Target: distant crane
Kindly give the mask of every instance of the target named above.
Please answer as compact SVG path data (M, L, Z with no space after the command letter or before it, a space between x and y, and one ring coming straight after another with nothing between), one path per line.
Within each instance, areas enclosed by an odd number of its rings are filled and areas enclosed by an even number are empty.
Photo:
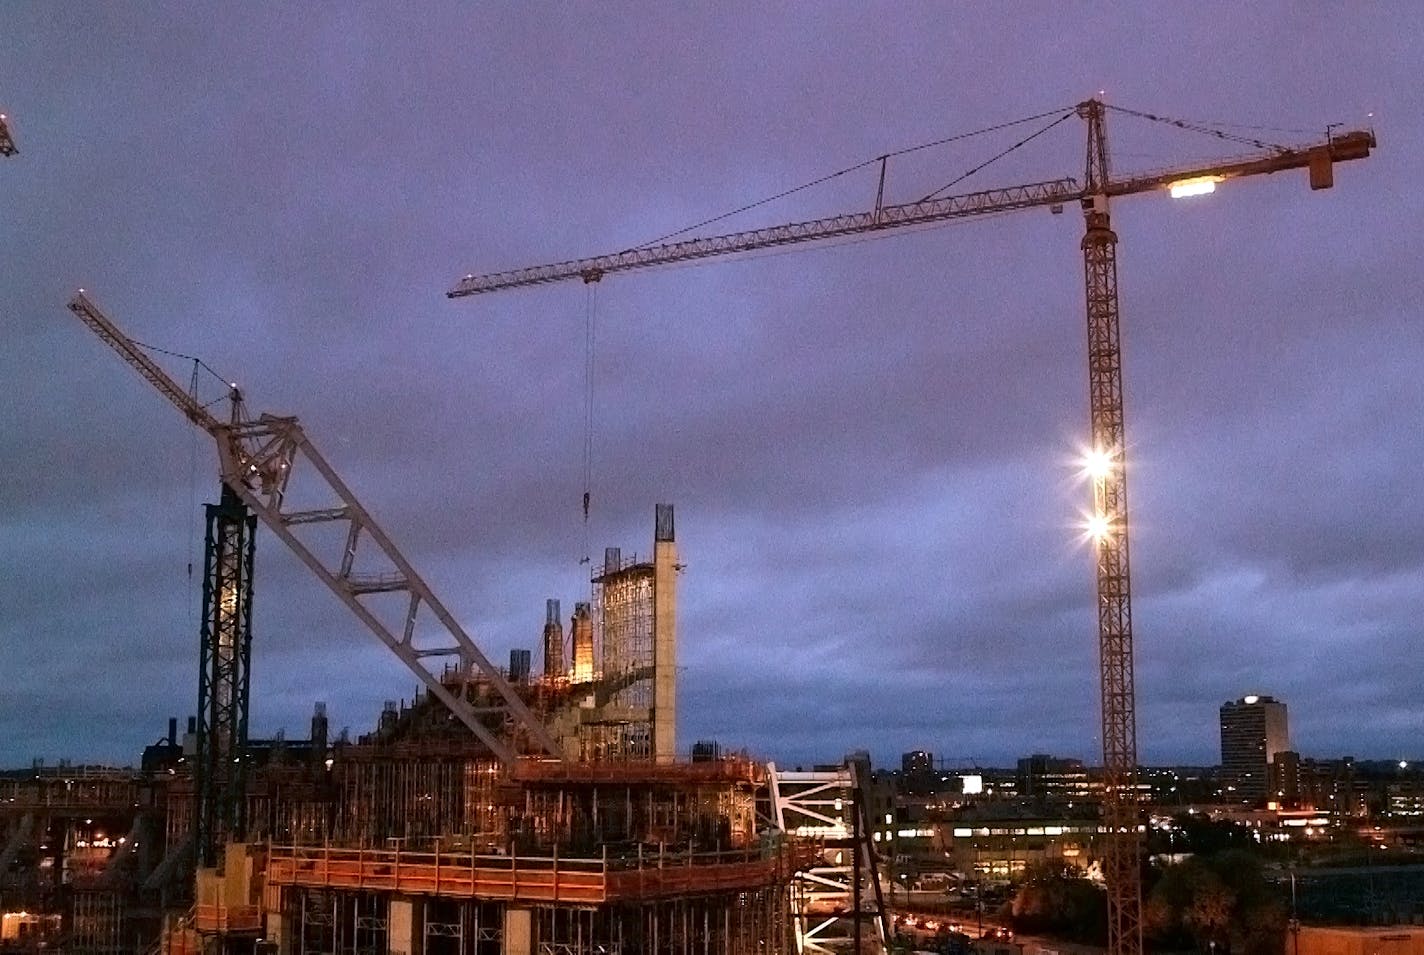
M11 157L18 154L18 150L14 142L8 123L8 117L4 114L0 112L0 156L7 157Z
M191 421L216 441L224 493L221 508L230 521L241 523L247 511L266 524L323 583L480 739L497 759L511 765L524 748L561 759L560 745L478 647L308 439L296 418L266 414L249 418L235 384L231 386L232 417L224 422L186 391L90 301L81 289L67 307ZM494 693L478 706L449 689L432 666L453 662L467 672L478 669ZM238 597L238 587L250 587L250 542L245 570L236 555L228 570L204 583L219 592L219 604ZM303 535L314 526L338 527L336 535ZM390 606L377 604L383 595L395 595L399 610L392 619ZM240 556L241 546L228 549Z
M1116 257L1117 237L1110 226L1109 203L1114 198L1166 189L1177 197L1207 193L1226 180L1306 167L1312 190L1333 186L1333 163L1365 158L1377 144L1372 130L1329 135L1322 141L1299 147L1277 146L1194 124L1110 106L1095 97L1065 112L1041 132L1075 115L1087 124L1087 153L1084 184L1067 178L893 205L883 204L887 156L880 158L880 181L874 206L871 210L722 235L653 244L608 255L481 275L468 274L446 294L452 298L573 279L594 283L613 273L806 242L813 242L1047 205L1056 213L1068 202L1080 203L1086 226L1082 242L1086 295L1091 444L1086 465L1093 484L1094 507L1088 528L1095 545L1104 771L1104 871L1108 885L1109 955L1140 955L1142 948L1139 816L1135 792L1137 756L1130 593L1125 441ZM1258 151L1243 158L1117 177L1111 174L1104 116L1108 109L1252 145Z

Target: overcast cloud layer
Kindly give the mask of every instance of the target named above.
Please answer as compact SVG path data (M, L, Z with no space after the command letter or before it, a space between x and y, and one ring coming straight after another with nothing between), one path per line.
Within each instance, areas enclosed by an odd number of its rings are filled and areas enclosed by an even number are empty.
M460 276L622 249L884 152L1057 108L1104 90L1109 102L1293 143L1373 122L1379 153L1336 169L1336 188L1312 194L1302 172L1229 184L1194 204L1145 195L1116 203L1127 394L1141 761L1215 763L1219 703L1255 691L1288 701L1294 746L1309 756L1424 757L1420 650L1424 600L1424 336L1421 332L1424 11L1415 4L1206 4L1188 19L1164 5L756 4L95 5L9 2L0 9L0 98L22 153L0 163L0 409L0 767L62 757L123 763L195 705L202 503L216 494L213 448L63 307L79 285L136 339L202 358L245 386L253 410L293 414L496 662L538 641L545 597L587 599L580 500L587 289L574 283L451 302L442 294ZM1076 526L1090 499L1071 462L1087 431L1079 214L1029 211L897 237L609 278L598 287L592 545L648 550L655 502L676 503L681 558L680 746L708 737L789 763L867 748L881 764L921 747L949 760L998 765L1033 751L1100 759L1092 566ZM302 735L313 700L358 733L415 681L271 535L260 532L252 731ZM887 198L906 202L948 182L1037 127L1023 126L891 163ZM1083 124L1074 118L959 186L960 190L1082 174ZM1142 170L1222 154L1222 143L1112 115L1115 168ZM876 183L870 169L724 224L731 230L868 206Z

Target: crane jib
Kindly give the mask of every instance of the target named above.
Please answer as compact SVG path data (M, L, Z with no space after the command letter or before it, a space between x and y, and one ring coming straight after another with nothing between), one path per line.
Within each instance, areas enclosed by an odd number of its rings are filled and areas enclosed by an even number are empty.
M939 221L1073 201L1081 197L1082 189L1074 179L1065 178L905 204L884 206L880 209L623 251L613 254L479 276L468 275L446 294L452 298L511 288L581 278L586 282L599 280L605 274L804 242L830 239L869 231L921 225Z
M575 279L590 283L600 281L606 274L678 263L697 259L848 236L1047 205L1052 208L1085 198L1087 190L1071 177L899 205L879 205L872 210L763 228L629 249L612 254L486 274L468 274L445 294L452 298ZM1335 134L1324 141L1306 146L1166 170L1115 177L1101 184L1102 195L1117 197L1167 188L1180 179L1205 176L1224 179L1309 167L1312 188L1328 188L1331 183L1330 163L1366 158L1376 143L1373 131L1363 130Z

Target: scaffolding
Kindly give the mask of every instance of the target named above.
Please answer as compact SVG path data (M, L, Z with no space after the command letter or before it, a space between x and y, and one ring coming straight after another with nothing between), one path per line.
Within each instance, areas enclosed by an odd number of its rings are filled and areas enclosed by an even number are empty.
M538 955L745 955L784 955L794 951L783 896L775 887L735 893L708 894L656 902L583 909L540 907L535 910L535 936Z
M601 669L597 702L598 717L584 721L582 732L582 757L588 760L623 761L651 759L654 658L654 566L650 562L622 558L620 548L606 548L603 570L593 577L594 629Z
M119 894L111 891L76 891L72 898L72 917L70 925L70 941L65 949L78 955L119 955L131 951L132 943L127 937L125 904Z
M391 840L433 840L439 838L473 838L499 831L495 792L498 765L491 759L443 758L390 759L345 757L333 765L338 791L332 837L337 843L370 846L384 845Z
M590 906L536 905L514 908L494 901L423 896L410 898L329 889L303 889L291 892L284 911L293 926L291 955L384 955L401 947L397 932L409 932L411 942L419 940L424 955L502 955L509 919L527 918L532 951L542 955L789 955L795 951L784 901L784 886L774 885L735 891L709 892L661 900ZM396 898L410 913L405 921L392 916Z
M293 949L311 955L335 955L340 952L355 955L388 955L389 906L387 897L378 895L345 893L322 889L307 889L292 893L288 902L286 914L296 929Z

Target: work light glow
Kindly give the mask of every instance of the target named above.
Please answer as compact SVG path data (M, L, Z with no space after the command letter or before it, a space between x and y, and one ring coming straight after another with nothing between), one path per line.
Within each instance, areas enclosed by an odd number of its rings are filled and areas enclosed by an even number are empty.
M1100 449L1084 452L1082 463L1083 473L1095 481L1104 479L1111 473L1113 466L1113 457L1111 453Z
M1214 193L1217 182L1225 181L1223 176L1202 176L1177 181L1169 184L1169 190L1172 198L1184 198Z

